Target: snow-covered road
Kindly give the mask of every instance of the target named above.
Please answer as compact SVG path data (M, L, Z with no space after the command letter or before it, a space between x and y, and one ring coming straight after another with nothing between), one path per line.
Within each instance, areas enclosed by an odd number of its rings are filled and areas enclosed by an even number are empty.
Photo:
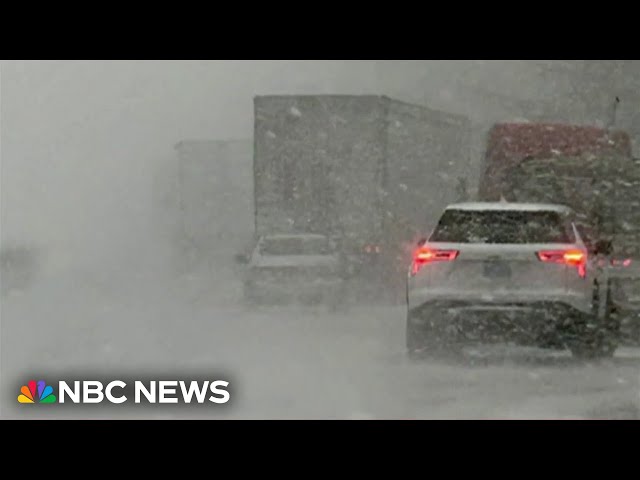
M151 289L143 279L136 285L109 285L76 276L71 280L43 281L25 292L13 292L2 300L1 334L2 416L16 418L34 417L159 418L336 419L407 419L640 418L640 349L623 348L614 360L586 364L573 361L567 354L521 349L495 348L469 352L468 365L429 361L409 362L403 354L404 322L402 309L387 307L356 307L337 313L301 308L264 308L252 311L236 303L230 290L211 295L182 284L156 282ZM160 408L101 405L78 409L19 405L16 400L18 385L34 375L43 375L52 381L78 372L95 377L139 377L199 375L204 372L230 377L233 394L229 405L179 409L171 405Z

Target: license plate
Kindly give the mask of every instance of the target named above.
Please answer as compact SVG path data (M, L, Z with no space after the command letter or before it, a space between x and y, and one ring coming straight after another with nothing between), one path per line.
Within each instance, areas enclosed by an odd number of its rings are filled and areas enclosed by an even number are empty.
M511 270L508 264L504 262L500 261L488 261L484 263L484 267L483 272L485 277L492 278L509 278L511 275Z

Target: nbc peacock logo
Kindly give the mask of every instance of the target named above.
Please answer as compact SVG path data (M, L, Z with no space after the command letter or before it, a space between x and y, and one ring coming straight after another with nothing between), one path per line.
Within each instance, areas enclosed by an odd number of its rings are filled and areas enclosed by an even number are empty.
M57 400L55 395L53 395L53 388L47 385L44 380L35 381L31 379L27 385L23 385L20 390L20 394L17 399L19 403L44 403L48 404L52 403L56 403Z

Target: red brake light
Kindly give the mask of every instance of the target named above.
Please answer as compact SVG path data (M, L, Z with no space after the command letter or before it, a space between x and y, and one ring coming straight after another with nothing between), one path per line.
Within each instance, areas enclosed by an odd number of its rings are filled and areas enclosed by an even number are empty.
M452 261L458 257L460 251L454 250L448 250L432 249L425 247L421 247L415 252L411 271L414 276L425 264L433 262Z
M578 265L582 264L586 262L586 254L582 251L577 250L575 251L568 251L564 253L564 260L567 264L572 265Z
M632 261L630 258L628 258L623 260L617 259L612 259L611 262L612 266L620 266L627 267L631 265Z
M563 264L577 267L579 275L583 278L586 276L586 271L587 253L581 250L557 250L553 251L541 251L536 254L542 262Z

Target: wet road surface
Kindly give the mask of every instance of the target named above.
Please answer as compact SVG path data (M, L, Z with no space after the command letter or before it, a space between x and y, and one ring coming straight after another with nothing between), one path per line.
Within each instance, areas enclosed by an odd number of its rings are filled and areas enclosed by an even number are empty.
M42 281L25 291L11 291L2 299L1 334L2 416L6 418L228 418L257 419L523 419L640 418L640 348L621 348L614 359L594 362L575 362L568 353L500 346L468 350L464 362L427 360L410 362L404 355L404 313L402 308L369 306L330 312L323 308L279 307L247 308L236 302L233 289L220 289L217 293L182 282L155 282L153 287L143 278L118 285L80 277ZM44 375L50 384L77 371L87 376L116 378L126 376L147 379L160 375L186 376L203 374L227 375L233 387L230 404L192 407L111 405L73 407L20 405L16 401L19 385L34 375Z

